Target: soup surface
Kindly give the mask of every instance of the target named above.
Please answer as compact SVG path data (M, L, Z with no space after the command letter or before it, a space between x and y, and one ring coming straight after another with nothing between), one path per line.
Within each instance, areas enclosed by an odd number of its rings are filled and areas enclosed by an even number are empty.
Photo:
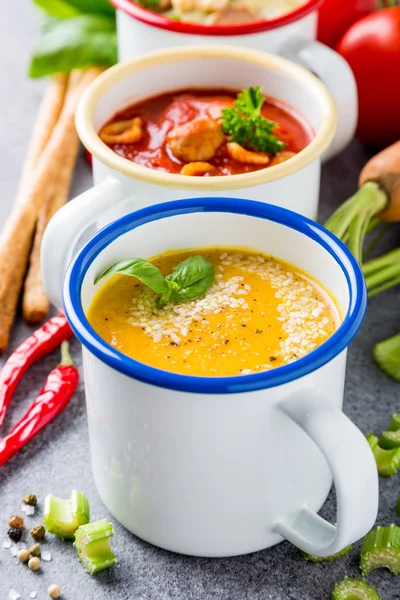
M313 137L312 129L294 110L282 102L266 97L260 114L277 125L273 132L284 145L284 149L276 154L265 152L248 152L236 144L230 144L229 136L225 135L221 124L221 113L223 109L232 108L238 92L226 90L191 90L170 93L151 98L118 112L102 129L99 134L102 140L115 152L124 158L146 167L170 173L199 176L231 175L249 172L275 165L292 157L308 145Z
M161 13L174 20L212 25L217 24L233 24L246 23L258 20L267 20L279 17L296 9L305 4L305 0L141 0L136 2L152 11Z
M150 259L166 276L176 265L190 256L201 254L215 266L214 283L203 296L195 300L179 304L170 304L159 310L155 304L156 294L133 277L122 275L114 275L102 285L92 302L87 315L90 324L104 340L123 353L145 364L165 370L189 375L208 376L244 375L276 368L301 358L322 344L338 327L340 320L334 301L320 285L306 274L280 260L246 249L211 248L166 253Z

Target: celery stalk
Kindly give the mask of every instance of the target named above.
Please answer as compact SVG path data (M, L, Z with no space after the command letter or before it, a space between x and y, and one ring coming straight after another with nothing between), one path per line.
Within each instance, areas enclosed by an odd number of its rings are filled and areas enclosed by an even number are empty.
M378 445L379 441L377 437L370 433L365 436L373 452L376 461L378 472L381 476L391 477L397 472L400 467L400 448L396 448L391 450L387 450L382 448Z
M400 447L400 414L394 414L392 419L387 431L383 432L379 440L379 444L382 448L389 449Z
M395 286L399 283L400 271L400 247L386 254L363 263L362 266L369 297L376 295L380 292Z
M363 576L367 576L372 571L379 568L387 568L395 575L400 575L400 528L393 524L388 527L378 527L367 535L364 540L361 552L361 556L360 565Z
M377 184L373 182L367 182L348 200L342 204L326 222L325 227L341 239L346 242L351 251L361 264L363 255L363 243L367 232L376 215L384 209L388 202L388 198L385 192L383 192Z
M303 558L309 561L317 563L322 562L331 562L336 560L347 555L348 555L352 548L351 544L345 548L337 553L333 555L324 557L320 557L309 554L302 552L302 554Z
M116 558L110 547L110 538L114 533L112 525L105 519L79 526L75 534L75 540L74 545L77 551L79 559L88 573L92 575L110 567L114 566L117 562Z
M336 584L332 594L332 600L380 600L380 597L373 586L368 585L363 579L354 579L346 577L342 582Z
M70 499L63 499L57 498L50 494L46 496L44 506L44 515L43 519L47 531L54 534L62 539L74 539L74 535L79 526L88 523L90 519L90 515L89 502L82 492L73 490Z
M400 381L400 333L394 336L377 344L374 348L373 354L376 361L382 370L396 381Z

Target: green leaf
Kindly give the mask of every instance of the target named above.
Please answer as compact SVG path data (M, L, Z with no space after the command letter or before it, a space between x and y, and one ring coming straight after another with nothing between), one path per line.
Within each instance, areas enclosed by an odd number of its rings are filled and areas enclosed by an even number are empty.
M382 370L388 375L397 381L400 381L400 333L376 345L373 352L375 359Z
M252 116L259 115L265 100L260 86L255 87L251 87L247 89L241 91L238 95L234 105L237 109L247 116Z
M29 75L34 78L46 76L60 72L69 72L75 69L83 69L92 66L111 66L117 62L117 54L115 24L112 18L101 15L81 15L76 17L65 19L49 18L46 22L42 36L35 49L31 62Z
M65 0L33 0L34 4L44 11L48 15L60 18L70 18L81 14L81 11L71 5L71 3Z
M176 266L171 274L167 275L166 280L168 285L174 284L174 288L171 295L172 300L176 302L182 302L194 299L200 296L206 292L212 284L214 280L214 265L201 256L194 256L187 259Z
M201 256L194 256L187 259L176 266L173 271L164 279L160 270L151 263L139 258L133 258L118 262L96 277L95 284L106 276L118 273L135 277L159 295L156 306L162 308L171 301L179 303L194 299L204 294L214 281L214 265Z
M160 0L137 0L137 3L141 6L149 10L153 10L156 11L161 8L160 7ZM169 16L167 17L171 19L171 15L167 15Z
M69 4L73 6L83 13L102 14L115 15L115 9L109 0L66 0Z
M278 126L275 122L265 118L261 114L261 109L265 100L260 87L246 89L239 93L233 107L222 110L222 124L224 132L230 136L230 141L235 142L242 146L258 152L267 152L271 154L275 154L285 148L286 144L279 139L274 133L275 128Z
M152 264L140 258L131 258L117 263L106 270L95 279L95 284L107 275L118 274L122 274L135 277L158 294L162 295L168 293L168 286L160 270Z

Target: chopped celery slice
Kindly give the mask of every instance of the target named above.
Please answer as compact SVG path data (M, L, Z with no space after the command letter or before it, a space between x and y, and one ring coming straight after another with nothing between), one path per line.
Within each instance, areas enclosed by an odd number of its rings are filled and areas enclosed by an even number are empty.
M388 431L395 431L400 430L400 414L394 414L390 423L389 428L388 426Z
M330 556L322 557L315 556L304 552L302 552L302 555L306 560L317 563L322 562L331 562L336 560L347 555L348 555L352 548L351 544L342 550L335 554Z
M342 582L336 584L332 594L332 600L380 600L380 597L376 591L375 588L369 585L362 579L354 579L346 577Z
M44 523L48 532L52 533L62 539L73 539L75 532L79 526L88 523L90 519L90 515L89 502L82 492L73 490L70 499L63 499L57 498L50 494L46 496L44 507Z
M88 573L92 575L110 567L114 566L117 562L116 558L110 547L110 538L114 533L113 528L111 524L105 519L80 526L76 531L74 545L77 551L79 559Z
M395 575L400 575L400 528L392 524L388 527L378 527L369 533L364 539L361 554L360 566L363 576L367 576L372 571L379 568L387 568Z
M379 444L381 448L386 449L392 449L400 447L400 431L384 431L379 439Z
M382 448L389 449L400 447L400 414L395 414L392 418L391 422L387 431L383 432L379 440L379 444Z
M377 437L370 433L365 436L373 452L376 461L378 472L381 476L389 477L393 476L398 470L400 466L400 448L397 448L389 450L384 449L379 446L379 441Z
M377 344L374 348L373 352L375 359L382 370L388 375L397 381L400 381L400 334L398 334Z

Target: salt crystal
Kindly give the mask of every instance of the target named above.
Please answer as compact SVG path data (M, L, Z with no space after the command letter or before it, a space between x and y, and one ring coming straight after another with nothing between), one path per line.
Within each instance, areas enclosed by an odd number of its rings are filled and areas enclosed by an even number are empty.
M24 513L26 513L26 509L28 505L27 505L24 503L22 503L21 507L21 511Z
M11 589L8 596L10 600L17 600L21 597L20 594L16 591L17 590Z
M26 505L25 513L27 516L31 516L35 515L35 506L30 505Z
M41 557L43 561L51 561L51 559L52 557L50 552L45 550L41 552Z
M10 552L13 557L15 557L18 553L19 551L17 546L16 545L12 545L10 548Z
M32 599L36 598L37 594L37 591L32 591L30 594L30 598Z
M11 547L11 540L9 539L5 539L3 542L3 548L8 549Z

